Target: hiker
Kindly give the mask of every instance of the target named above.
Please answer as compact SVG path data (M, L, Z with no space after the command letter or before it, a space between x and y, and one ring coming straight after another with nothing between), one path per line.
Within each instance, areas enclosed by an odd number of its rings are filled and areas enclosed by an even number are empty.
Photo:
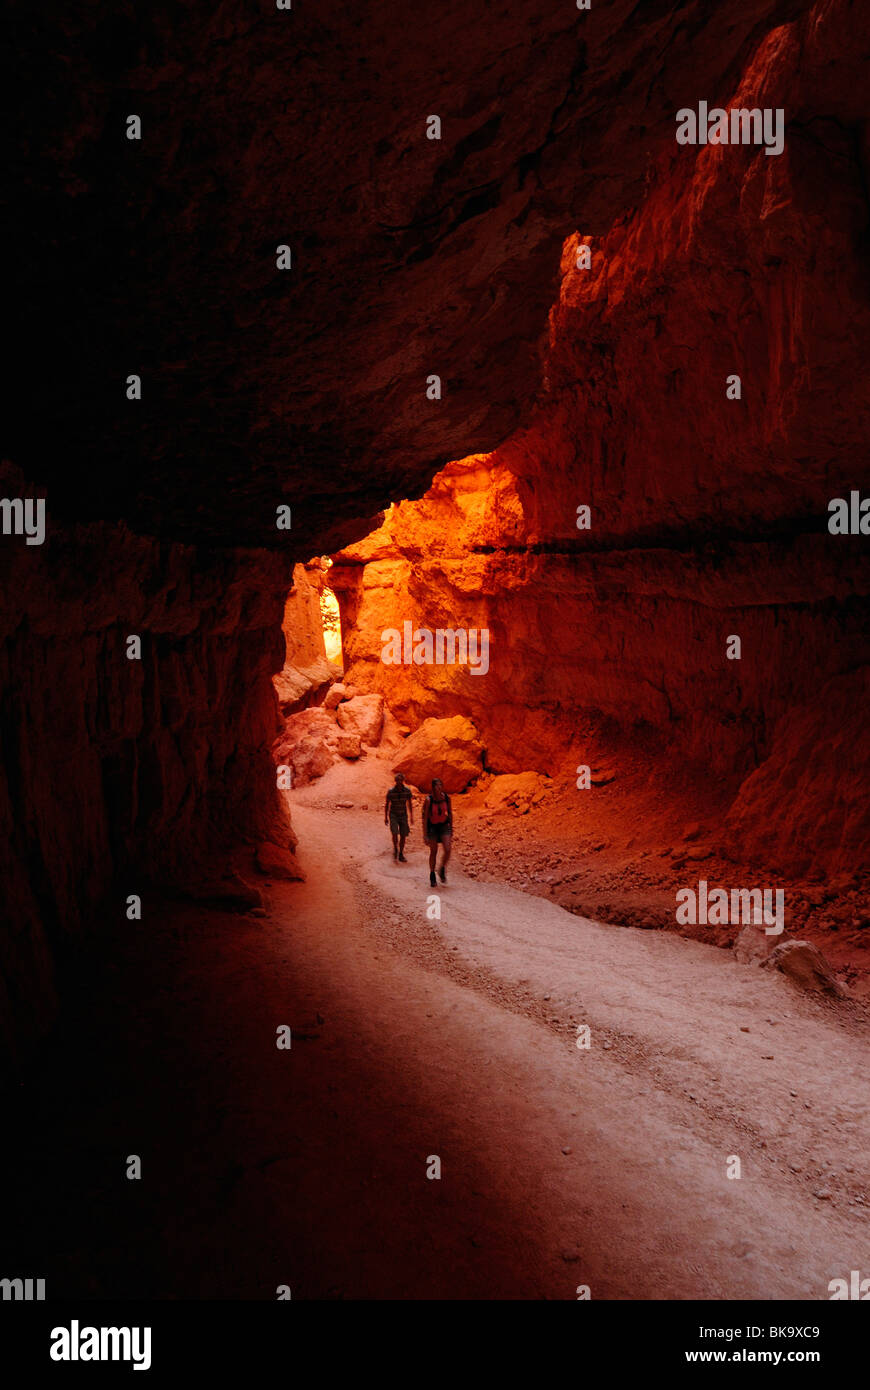
M443 856L441 865L438 871L442 883L447 882L445 873L451 850L453 829L451 798L444 791L442 780L436 777L431 784L431 794L425 799L423 811L423 827L424 841L429 847L430 886L437 887L435 874L437 853L439 842L443 848Z
M407 862L403 853L406 840L409 833L409 818L413 825L413 797L409 788L405 786L403 773L396 772L394 784L386 793L384 812L384 824L388 824L392 835L394 859L400 862Z

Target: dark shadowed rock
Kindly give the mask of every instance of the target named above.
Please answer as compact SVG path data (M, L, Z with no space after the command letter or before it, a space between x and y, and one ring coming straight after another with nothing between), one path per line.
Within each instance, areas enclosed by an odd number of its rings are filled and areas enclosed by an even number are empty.
M256 849L256 863L259 870L264 874L288 880L305 881L305 875L292 852L287 849L269 842L262 842Z

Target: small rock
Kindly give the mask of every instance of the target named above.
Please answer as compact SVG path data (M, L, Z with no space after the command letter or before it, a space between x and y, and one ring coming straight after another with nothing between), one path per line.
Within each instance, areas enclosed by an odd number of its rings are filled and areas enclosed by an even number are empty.
M352 809L355 803L348 801L340 801L340 802L335 803L337 809Z
M334 746L337 753L342 757L348 760L355 760L361 757L363 751L360 736L356 733L343 730L337 735Z
M561 1151L563 1155L570 1155L572 1151L571 1147L563 1147Z
M323 702L324 709L329 710L336 709L341 702L353 699L357 693L354 686L337 683L330 687Z
M812 1195L819 1200L828 1200L832 1198L832 1192L825 1189L818 1189Z
M735 959L742 964L761 964L766 960L776 947L776 938L767 935L764 929L751 924L745 926L736 938L733 948Z

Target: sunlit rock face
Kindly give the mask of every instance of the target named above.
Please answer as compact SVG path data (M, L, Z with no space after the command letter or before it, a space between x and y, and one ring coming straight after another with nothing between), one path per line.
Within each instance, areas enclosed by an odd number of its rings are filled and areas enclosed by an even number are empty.
M282 713L288 715L321 701L337 673L327 658L321 610L321 602L325 581L325 569L319 559L305 565L296 565L293 569L292 586L286 600L282 624L285 647L284 667L275 677L274 684Z
M734 793L727 829L734 850L789 870L855 869L870 848L869 741L855 720L866 690L868 538L828 533L828 500L867 483L868 387L859 363L870 329L865 260L867 151L850 27L844 7L824 7L810 24L789 26L769 36L732 94L735 105L784 107L789 118L785 153L772 157L752 146L673 151L656 165L643 205L590 244L591 269L579 269L577 237L564 246L562 287L551 316L546 395L536 416L492 455L449 465L421 500L391 509L381 530L337 556L332 581L342 592L348 626L348 680L381 692L401 719L467 712L481 731L489 765L500 772L567 767L578 729L648 730L650 758L673 749ZM414 628L488 628L489 672L475 675L470 667L384 663L382 633L410 621ZM740 661L725 656L734 636L741 638Z

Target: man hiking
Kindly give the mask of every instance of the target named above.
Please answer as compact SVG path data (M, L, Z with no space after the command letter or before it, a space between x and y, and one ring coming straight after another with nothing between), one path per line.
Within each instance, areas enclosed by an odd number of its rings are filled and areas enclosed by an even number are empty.
M423 810L423 829L424 841L429 847L430 886L437 887L435 874L437 853L439 842L443 848L442 862L438 872L442 883L446 882L446 867L451 853L453 826L451 802L443 787L442 779L434 778L431 784L431 793L425 800Z
M403 853L406 840L409 833L409 818L413 825L413 797L409 788L405 786L403 773L395 773L394 785L387 791L384 810L384 824L388 824L392 835L394 859L400 862L407 862Z

